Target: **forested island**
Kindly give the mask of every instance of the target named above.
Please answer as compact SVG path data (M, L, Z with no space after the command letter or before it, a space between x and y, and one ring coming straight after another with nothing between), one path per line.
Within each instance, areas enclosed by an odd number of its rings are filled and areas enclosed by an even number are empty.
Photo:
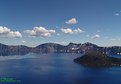
M81 64L84 66L93 67L108 67L117 66L121 66L121 59L120 58L110 57L112 56L108 56L105 54L100 53L102 52L94 51L89 51L84 55L75 59L74 58L74 62Z

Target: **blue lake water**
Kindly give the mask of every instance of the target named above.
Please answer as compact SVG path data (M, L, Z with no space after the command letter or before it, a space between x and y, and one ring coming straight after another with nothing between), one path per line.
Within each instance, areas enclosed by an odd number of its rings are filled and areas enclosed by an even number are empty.
M90 68L84 67L81 65L73 62L73 59L78 57L81 55L79 54L26 54L28 55L20 56L0 56L0 78L8 77L9 78L13 78L19 80L21 80L21 82L17 83L0 83L1 84L121 84L121 67L102 68ZM119 55L113 55L116 57L120 58L121 56Z

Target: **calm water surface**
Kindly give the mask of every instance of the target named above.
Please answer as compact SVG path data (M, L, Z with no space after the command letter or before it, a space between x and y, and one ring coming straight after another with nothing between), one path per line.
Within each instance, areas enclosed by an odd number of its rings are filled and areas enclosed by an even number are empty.
M121 67L103 68L91 68L83 67L82 65L74 63L72 59L76 58L80 56L80 54L27 54L29 55L21 56L0 56L0 76L1 78L8 77L17 79L22 81L19 83L0 83L1 84L121 84ZM120 55L114 55L117 56L119 58L121 57Z

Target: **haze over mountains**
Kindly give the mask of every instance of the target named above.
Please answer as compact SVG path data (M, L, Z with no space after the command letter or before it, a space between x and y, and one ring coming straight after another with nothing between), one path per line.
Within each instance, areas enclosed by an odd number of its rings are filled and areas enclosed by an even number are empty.
M16 45L18 46L9 45L1 44L0 42L0 56L4 56L15 55L24 55L30 53L82 53L82 54L90 50L100 51L101 52L107 54L121 54L121 46L104 47L101 47L97 45L96 45L88 42L83 44L79 43L79 44L74 43L70 43L67 45L66 46L54 43L47 43L41 44L35 47L28 47L24 45Z

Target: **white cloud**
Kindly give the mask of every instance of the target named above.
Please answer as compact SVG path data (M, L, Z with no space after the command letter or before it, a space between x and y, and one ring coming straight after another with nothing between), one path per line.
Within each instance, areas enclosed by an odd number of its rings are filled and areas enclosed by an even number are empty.
M10 31L11 30L6 27L0 26L0 34L6 34L10 32Z
M94 39L99 38L101 36L99 34L96 34L90 38Z
M120 10L114 14L116 15L114 16L120 16L121 14L121 10Z
M10 31L8 36L12 37L16 37L17 38L22 37L21 33L18 31L14 31L16 32L11 31L11 33Z
M27 42L23 40L20 42L25 43Z
M78 34L84 32L84 31L79 28L73 30L69 28L62 28L61 31L66 34Z
M46 28L39 26L41 27L34 27L33 30L25 30L24 32L28 34L30 35L28 36L37 37L47 37L52 36L50 35L57 32L54 30L47 30Z
M63 29L65 28L61 29L62 32L66 34L73 34L73 30L69 28Z
M115 13L115 16L119 16L120 14L119 13Z
M22 37L21 33L18 31L12 31L8 28L6 27L0 26L0 37L13 37L17 38Z
M67 42L63 41L61 42L60 40L59 42L55 42L55 43L60 44L67 44Z
M77 18L73 18L65 22L68 24L75 24L79 22L75 19Z

